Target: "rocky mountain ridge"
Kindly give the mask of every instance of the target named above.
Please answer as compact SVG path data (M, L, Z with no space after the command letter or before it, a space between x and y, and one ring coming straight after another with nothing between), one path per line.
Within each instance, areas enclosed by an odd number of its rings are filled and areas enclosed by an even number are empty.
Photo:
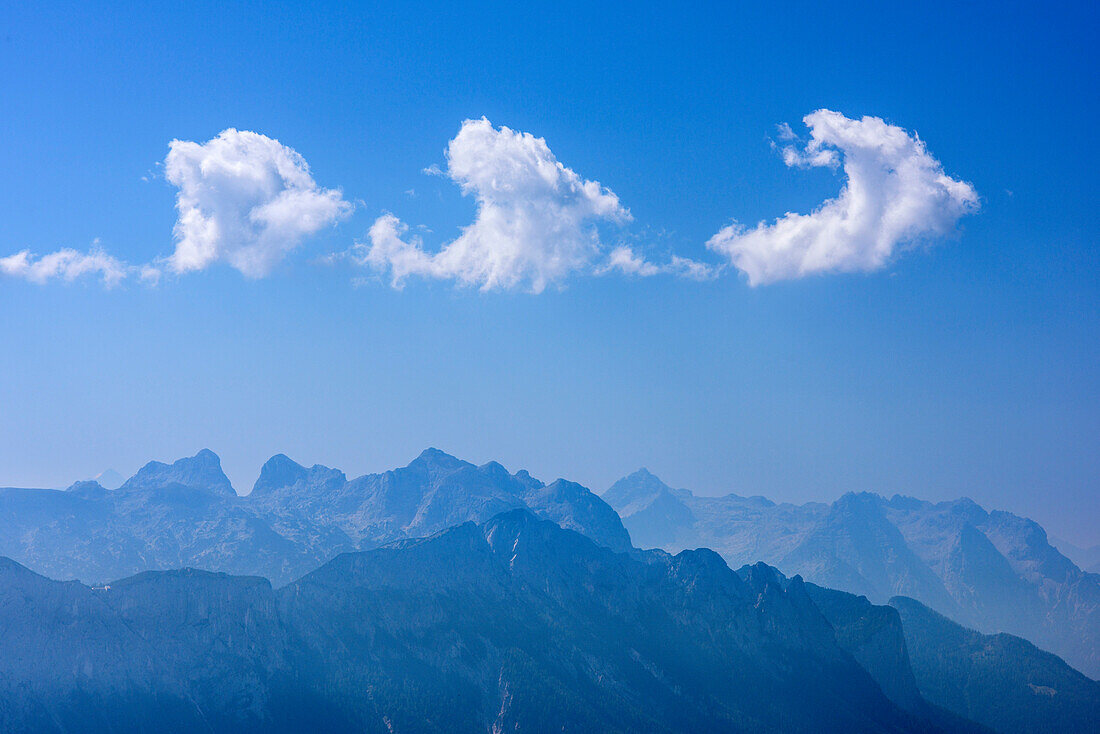
M959 715L981 723L1002 734L1043 734L1054 731L1094 731L1100 719L1100 684L1077 671L1053 654L1040 650L1024 639L1008 634L984 635L957 624L913 599L896 597L889 602L899 612L910 655L912 669L920 692L926 699Z
M368 549L402 538L425 536L469 520L483 521L505 510L524 509L584 534L617 551L631 548L630 538L615 511L583 486L560 479L547 485L523 471L511 474L495 461L479 467L430 448L405 467L349 480L341 471L317 465L307 468L279 454L265 464L251 494L239 497L221 469L219 458L208 449L170 464L151 462L112 492L93 482L80 482L65 490L0 489L0 553L50 577L99 582L144 571L193 567L244 575L260 575L280 585L300 576L343 552Z
M734 567L759 560L823 586L862 595L881 605L897 594L912 597L966 626L988 633L1004 631L1021 636L1061 656L1088 675L1100 677L1100 575L1084 572L1049 544L1044 530L1035 522L1002 511L987 511L968 499L936 503L900 496L886 498L868 493L848 493L833 503L777 504L761 497L702 497L669 487L647 471L641 470L615 483L602 497L618 511L636 544L675 552L685 548L712 547Z
M974 732L966 722L936 721L899 707L840 644L800 578L788 579L762 564L737 575L711 551L618 553L521 509L500 514L480 525L468 522L426 539L401 541L374 550L344 554L277 591L266 580L191 570L150 572L92 589L78 583L50 581L8 560L0 561L0 630L20 633L0 635L0 729L53 732L121 730L271 732L541 731Z

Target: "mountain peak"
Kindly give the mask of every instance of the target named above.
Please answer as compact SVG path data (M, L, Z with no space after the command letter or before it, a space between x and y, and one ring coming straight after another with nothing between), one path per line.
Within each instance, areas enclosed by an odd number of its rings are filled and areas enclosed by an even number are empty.
M779 589L785 588L788 582L786 576L776 568L761 561L751 564L747 564L738 569L737 575L757 593L762 593L769 585Z
M540 488L544 486L542 482L531 475L527 469L521 469L512 476L529 490Z
M204 448L192 457L181 458L170 465L152 460L122 485L121 489L139 489L158 488L173 484L178 484L189 488L209 491L219 494L237 496L228 478L222 470L219 457L212 451Z
M860 492L848 492L844 494L833 503L833 508L838 511L862 515L868 513L881 514L885 501L881 496L871 492L862 491Z
M113 469L106 469L92 479L105 489L112 490L119 488L124 483L124 478L118 472Z
M252 494L259 496L288 487L309 488L308 491L314 493L332 491L347 482L346 477L342 471L318 464L308 468L294 461L284 454L273 455L263 466L259 476L252 489Z
M548 527L553 524L555 530L561 531L561 527L549 521L539 519L529 510L525 508L516 508L496 514L481 524L484 533L490 535L497 529L504 528L514 532L535 525Z
M496 461L491 461L477 468L482 473L500 480L511 477L511 475L503 465Z
M647 469L643 467L616 482L603 494L603 498L617 510L621 510L629 506L637 504L648 504L663 494L672 492L671 488Z
M974 523L980 523L985 521L989 517L989 513L972 499L964 496L950 503L951 512L964 518L968 521Z
M422 468L432 472L441 471L450 473L469 464L456 457L434 447L429 447L420 453L415 460L409 464L407 468Z
M433 462L438 461L458 461L457 458L435 447L428 447L419 454L415 461Z
M269 491L293 485L307 474L307 470L301 465L294 461L284 454L280 453L273 456L264 463L259 476L252 489L253 494Z
M105 494L107 490L96 480L85 480L76 482L68 487L66 491L73 494L87 497Z

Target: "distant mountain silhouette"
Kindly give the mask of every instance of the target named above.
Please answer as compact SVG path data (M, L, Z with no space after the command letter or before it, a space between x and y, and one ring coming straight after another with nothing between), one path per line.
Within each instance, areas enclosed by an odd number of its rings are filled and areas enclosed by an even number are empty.
M469 520L483 521L507 509L529 509L538 516L583 533L614 550L629 550L631 541L617 514L600 498L582 486L561 479L546 485L522 471L512 475L495 462L478 467L435 449L428 449L404 468L348 480L342 472L317 465L307 469L281 454L266 462L250 495L239 497L222 470L218 457L208 449L170 464L150 462L114 492L94 482L80 482L65 490L0 489L0 553L50 577L98 582L148 570L192 567L267 578L279 585L298 577L343 552L366 549L403 538L425 536Z
M889 697L903 708L935 721L954 716L955 725L968 719L1000 734L1042 734L1090 731L1100 716L1100 685L1069 666L1065 661L1017 637L1005 634L985 636L960 626L914 600L896 596L888 606L873 605L864 597L807 584L808 593L836 631L838 643L864 666Z
M968 500L938 504L852 493L832 504L778 505L760 497L701 498L669 487L644 470L615 484L604 496L627 518L584 487L562 479L547 484L493 462L477 466L430 448L405 467L352 479L324 465L304 466L279 453L264 464L249 496L238 496L210 450L172 463L150 462L115 491L89 480L62 490L0 489L0 556L0 613L0 731L37 721L46 730L371 730L401 721L405 730L566 727L581 730L982 731L981 723L1004 732L1071 731L1094 706L1095 689L1057 658L1012 638L952 630L894 599L902 613L875 603L908 593L968 624L1015 631L1088 671L1096 655L1097 581L1051 547L1039 525L1007 513L987 512ZM1003 720L952 695L955 686L1007 701ZM1022 671L1042 671L1026 690L1055 700L1021 697ZM44 579L23 566L52 577L109 585L101 588ZM635 549L627 527L640 544L683 553ZM1003 669L998 678L983 667L991 658ZM959 641L945 653L941 637Z
M180 459L170 465L155 461L149 462L133 476L123 483L120 489L135 490L145 489L158 491L174 487L206 491L218 494L237 496L229 480L222 470L219 457L208 449L203 449L194 456Z
M1088 547L1080 547L1066 540L1052 537L1049 542L1063 554L1084 570L1095 573L1100 572L1100 544Z
M912 599L897 596L889 603L899 611L913 669L920 692L929 700L960 715L981 723L1003 734L1046 734L1050 732L1095 732L1100 724L1100 684L1075 670L1055 655L1040 650L1024 639L1008 634L984 635L961 626Z
M686 490L674 490L644 469L616 482L602 497L618 511L636 544L675 552L684 548L711 547L735 567L760 560L820 585L863 595L880 605L896 594L913 597L955 620L985 632L1011 632L1056 653L1092 677L1100 676L1100 576L1084 572L1049 544L1043 529L1032 521L1002 511L988 512L968 499L935 504L901 496L890 499L867 493L845 495L832 504L779 505L761 497L699 497Z
M788 580L762 564L738 576L712 551L618 553L519 508L496 516L481 525L466 523L426 539L401 541L376 550L344 554L277 592L263 579L189 570L148 572L94 589L75 582L53 582L5 559L0 562L0 729L7 731L403 732L567 731L618 732L975 732L969 722L925 718L917 701L908 711L896 704L842 646L799 577Z

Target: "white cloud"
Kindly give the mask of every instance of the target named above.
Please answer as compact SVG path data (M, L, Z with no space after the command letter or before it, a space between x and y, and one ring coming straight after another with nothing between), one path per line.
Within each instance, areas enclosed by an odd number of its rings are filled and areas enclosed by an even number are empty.
M618 271L624 274L645 277L656 275L662 272L662 268L634 252L629 246L622 245L615 248L609 253L606 263L596 270L597 274L603 274Z
M621 245L612 249L603 265L595 269L595 274L602 275L617 271L626 275L646 277L662 274L671 274L693 280L708 280L718 276L718 270L707 264L672 254L667 264L661 265L651 262L627 245Z
M702 281L714 279L720 274L720 269L704 263L672 254L669 264L665 266L664 271L692 280Z
M155 265L145 264L136 268L137 275L141 281L149 285L154 286L158 284L162 275L162 270Z
M368 232L369 246L358 244L353 250L353 257L361 264L368 265L379 270L389 269L392 274L392 282L395 287L401 287L405 279L410 275L422 275L436 277L448 277L436 263L433 257L423 250L420 237L414 235L406 239L401 239L408 233L408 226L392 214L386 213L377 219Z
M590 269L603 250L596 225L601 222L624 223L632 218L615 194L597 182L583 179L556 159L543 139L505 127L495 128L487 119L466 120L446 150L447 168L444 173L433 167L425 171L445 174L476 200L476 220L462 230L461 235L432 254L424 250L420 238L407 236L408 228L390 213L379 218L368 232L369 243L357 246L355 259L380 271L389 270L396 288L410 275L454 280L486 290L524 288L536 293L576 272Z
M71 282L85 276L98 276L107 287L114 287L132 274L141 274L142 269L134 268L106 253L96 245L87 252L66 248L40 256L25 250L0 259L0 274L42 284L55 280Z
M786 146L782 154L787 166L842 166L847 179L838 197L826 201L811 214L788 213L771 224L761 223L750 230L736 223L722 229L707 242L707 247L728 257L733 265L747 274L751 286L823 272L838 271L869 271L884 267L898 250L930 237L951 234L960 216L978 209L978 195L970 184L948 177L917 136L874 116L855 120L825 109L809 114L803 119L811 134L805 147ZM788 139L789 128L780 128L780 138Z
M337 189L322 189L316 184L303 157L292 149L265 135L230 128L204 144L173 139L165 163L165 177L179 189L177 196L178 219L174 229L176 248L166 262L177 273L200 270L218 261L227 262L249 278L263 277L305 238L345 217L352 208Z

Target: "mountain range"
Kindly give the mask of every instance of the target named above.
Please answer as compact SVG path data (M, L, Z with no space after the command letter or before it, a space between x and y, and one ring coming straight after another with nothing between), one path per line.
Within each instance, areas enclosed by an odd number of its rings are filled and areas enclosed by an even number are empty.
M1085 572L1048 543L1045 531L1033 521L1000 511L987 511L967 498L937 504L897 495L889 499L869 493L847 494L833 503L778 504L761 497L705 497L670 487L644 469L616 482L601 496L618 511L636 546L674 551L705 546L721 554L733 568L760 560L820 585L861 595L881 605L895 596L910 596L953 620L983 633L1007 632L1022 637L1062 657L1092 678L1100 677L1100 575Z
M1045 611L1051 628L1070 618L1087 630L1095 621L1081 599L1058 587L1058 572L1082 585L1089 578L1048 545L1041 527L1005 513L987 513L969 501L935 504L850 494L832 505L776 505L762 498L697 498L642 471L617 483L602 499L578 484L560 480L547 484L494 463L477 466L430 448L404 468L349 480L338 469L302 466L279 454L264 465L250 495L238 496L210 450L169 464L152 461L114 490L86 481L61 491L0 488L0 557L0 730L57 731L539 731L907 731L1021 734L1082 731L1097 718L1100 685L1022 638L973 631L931 609L938 602L960 617L1026 601L1058 599L1077 608Z
M914 698L899 706L841 644L799 577L788 580L763 564L736 574L712 551L617 553L519 508L480 524L464 523L427 539L402 541L371 551L344 554L277 591L264 579L190 570L148 572L98 587L49 580L8 559L0 560L0 727L6 731L408 732L503 731L696 732L977 732L983 729Z
M96 583L145 571L193 567L242 575L258 575L280 585L299 577L343 552L369 549L398 539L426 536L469 520L482 522L505 510L522 509L584 534L615 551L631 548L630 538L614 510L582 485L560 479L546 485L523 471L511 474L495 461L479 467L430 448L405 467L349 480L341 471L318 465L306 468L279 454L266 461L250 494L239 496L222 470L219 458L208 449L170 464L152 461L114 490L107 490L94 481L78 482L66 490L0 488L0 553L48 577Z

